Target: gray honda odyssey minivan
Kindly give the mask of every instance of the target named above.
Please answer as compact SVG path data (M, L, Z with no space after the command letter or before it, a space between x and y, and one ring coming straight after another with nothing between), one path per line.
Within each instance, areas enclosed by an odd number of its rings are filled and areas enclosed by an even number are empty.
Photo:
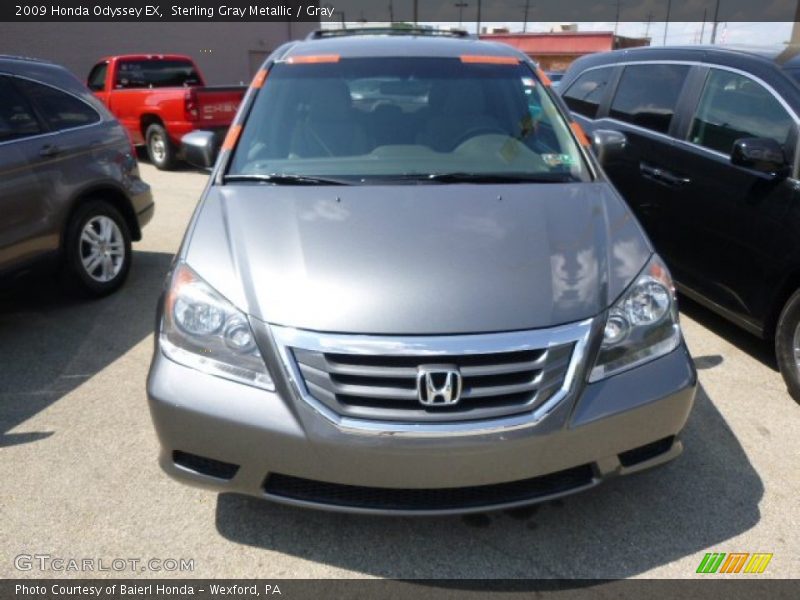
M634 217L602 172L599 164L625 147L623 135L596 131L591 142L573 125L534 64L515 49L458 35L427 35L413 30L405 34L320 32L275 50L258 73L219 152L213 134L197 131L183 138L188 160L214 169L165 286L148 385L150 410L162 447L160 462L168 474L188 483L244 493L294 505L370 513L433 514L508 508L587 489L610 477L635 472L674 459L683 449L678 438L695 398L696 374L682 338L671 277Z

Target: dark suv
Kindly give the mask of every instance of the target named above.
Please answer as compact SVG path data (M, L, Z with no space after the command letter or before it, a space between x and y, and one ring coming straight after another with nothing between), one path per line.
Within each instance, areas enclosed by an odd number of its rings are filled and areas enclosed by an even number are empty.
M41 61L0 56L0 220L0 276L17 273L48 258L55 258L74 282L91 295L111 293L123 283L130 267L131 241L141 239L141 228L153 217L154 205L149 186L140 179L136 157L127 133L79 80L62 67Z
M775 341L777 360L791 395L800 402L800 183L798 179L798 115L800 111L800 57L797 49L764 50L698 47L631 49L589 56L574 62L558 90L578 120L588 131L616 129L627 136L627 150L605 164L607 173L642 222L659 253L665 258L682 292L704 304L754 334Z

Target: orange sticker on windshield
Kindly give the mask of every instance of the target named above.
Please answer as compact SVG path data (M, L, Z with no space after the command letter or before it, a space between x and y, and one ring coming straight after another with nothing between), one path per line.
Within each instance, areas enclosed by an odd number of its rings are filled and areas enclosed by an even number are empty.
M287 64L307 64L330 63L337 63L340 59L340 55L336 54L326 54L324 55L309 55L291 56L286 60Z
M543 71L539 68L537 68L536 71L539 78L542 83L546 86L551 86L552 82L545 72Z
M462 63L479 64L500 64L515 65L520 63L519 59L515 57L509 56L479 55L461 55L460 59Z
M232 125L228 131L222 145L222 150L232 150L235 146L237 142L242 129L242 125Z
M255 76L250 86L254 89L258 89L262 88L267 77L268 72L264 69L260 69Z
M579 142L583 146L589 146L590 144L589 140L580 124L576 122L571 122L570 125Z

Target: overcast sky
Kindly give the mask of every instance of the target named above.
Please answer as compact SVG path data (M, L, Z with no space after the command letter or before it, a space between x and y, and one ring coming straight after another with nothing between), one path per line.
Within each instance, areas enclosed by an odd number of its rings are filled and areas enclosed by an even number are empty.
M793 22L731 22L718 24L716 43L720 44L771 45L782 44L790 40ZM708 21L703 28L702 22L671 22L667 30L666 43L671 45L701 43L700 35L703 34L702 43L710 43L712 24ZM664 44L665 22L655 21L649 24L642 22L620 22L616 27L618 35L640 37L647 34L651 37L653 46ZM613 31L616 23L612 22L578 22L578 31ZM548 22L529 22L528 32L558 30L563 23ZM522 22L508 22L506 23L482 23L481 27L507 27L513 31L522 31ZM446 28L459 26L458 22L423 23L423 24ZM476 22L464 22L463 27L469 31L475 32ZM323 23L323 27L336 27L340 24L335 21L330 23ZM356 27L358 23L348 21L348 27ZM377 24L368 22L367 26Z
M718 24L716 42L729 44L770 45L781 44L790 40L793 22L763 22L757 23L732 22ZM710 43L712 23L707 22L704 28L702 22L671 22L667 30L667 44L688 44L701 43L700 39L701 31L703 35L702 43ZM620 22L617 26L617 34L638 37L643 36L647 33L651 37L653 46L664 44L665 23L661 21L648 24L643 22ZM579 31L614 31L615 22L583 22L578 24ZM543 31L558 30L561 23L528 23L528 31ZM522 23L494 24L482 23L482 27L510 26L513 31L522 31ZM475 23L468 23L467 27L474 32Z

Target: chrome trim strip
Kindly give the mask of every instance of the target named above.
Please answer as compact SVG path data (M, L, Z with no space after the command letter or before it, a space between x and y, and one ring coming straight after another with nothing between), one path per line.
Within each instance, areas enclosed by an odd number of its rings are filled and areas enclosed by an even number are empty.
M269 327L291 386L303 401L338 428L348 433L379 436L430 437L485 435L535 426L551 413L575 388L577 371L584 361L594 318L575 323L546 329L489 334L426 336L380 336L329 334L273 325ZM551 398L532 412L482 421L463 421L429 423L382 421L349 418L339 415L317 400L308 392L298 366L291 354L291 347L320 352L374 355L423 355L484 354L549 348L568 343L575 344L562 386Z

